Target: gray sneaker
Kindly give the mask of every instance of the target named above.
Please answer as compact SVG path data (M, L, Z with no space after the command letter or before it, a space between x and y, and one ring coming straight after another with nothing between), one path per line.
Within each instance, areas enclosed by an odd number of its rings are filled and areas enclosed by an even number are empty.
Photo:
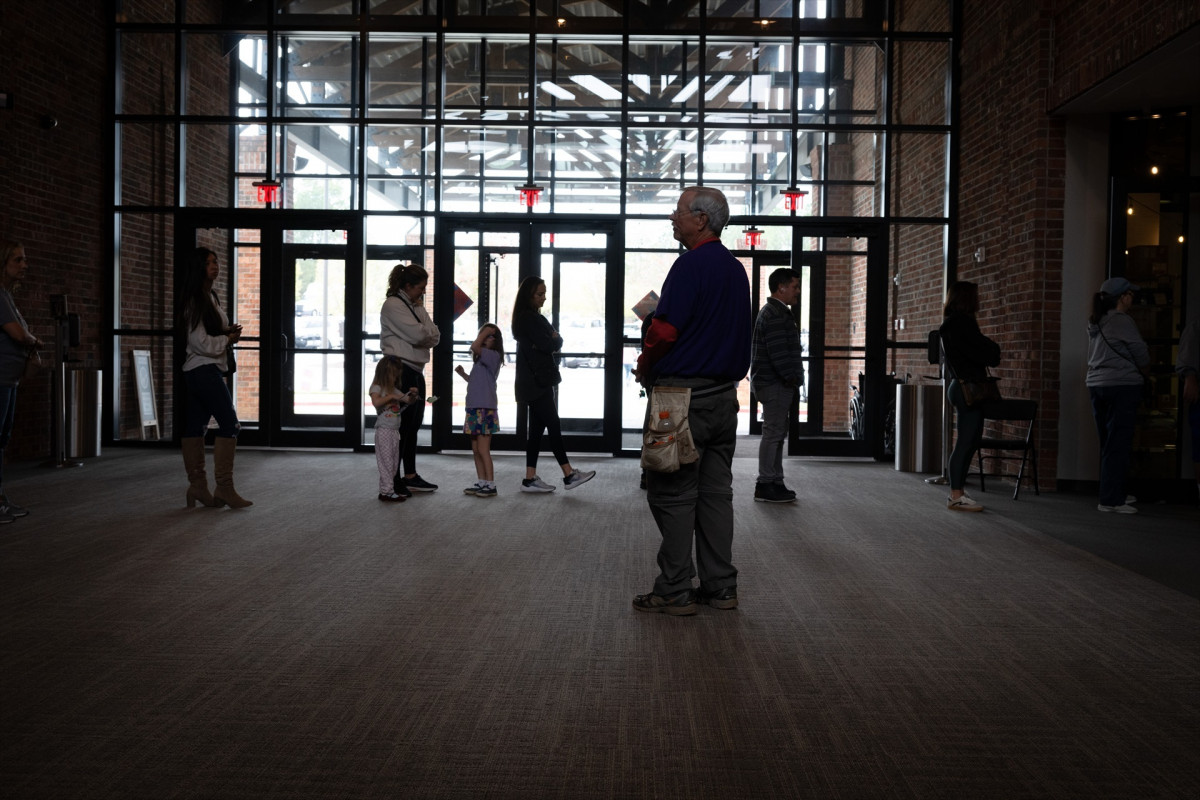
M9 501L6 495L0 493L0 514L5 514L14 518L19 518L29 515L29 510L14 504Z
M543 482L540 477L535 475L533 478L522 480L521 491L528 493L547 493L555 491L556 487Z
M573 489L592 479L596 473L595 471L585 471L575 470L564 479L564 485L567 490Z

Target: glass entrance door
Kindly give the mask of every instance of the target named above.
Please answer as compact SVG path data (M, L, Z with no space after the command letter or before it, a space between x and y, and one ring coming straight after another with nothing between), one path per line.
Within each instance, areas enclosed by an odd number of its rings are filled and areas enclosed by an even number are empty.
M453 369L461 365L468 373L473 367L469 348L483 324L491 322L502 330L505 358L497 380L498 416L501 432L492 439L492 450L518 450L523 448L524 426L518 428L518 411L514 391L516 345L511 332L512 302L521 279L521 230L456 230L453 234L453 270L451 283L453 332L450 354ZM443 439L451 449L470 449L470 439L461 431L465 415L466 381L454 374L450 383L450 391L440 393L448 400L437 402L452 409L448 424L440 428Z
M770 295L769 278L772 272L781 268L792 268L792 254L785 251L766 250L762 251L749 250L747 251L734 251L734 255L746 266L750 279L753 308L757 311L763 307ZM748 417L750 435L761 435L762 422L759 403L753 392L749 390L749 379L739 388L741 393L745 393L750 412ZM804 319L807 319L807 310L810 299L804 279L807 275L802 275L801 286L801 293L793 310L799 325L801 318L800 310L805 309ZM800 395L802 413L807 411L806 387L801 387ZM802 344L807 335L807 329L802 325ZM791 418L795 419L796 414L794 409ZM809 366L806 360L805 369Z
M799 326L806 353L806 384L801 394L799 414L789 437L788 455L821 455L882 458L884 453L884 427L889 405L894 402L895 387L886 377L886 337L887 243L881 231L870 230L868 235L838 235L836 230L826 228L809 230L796 228L793 268L801 273L801 296L797 304ZM865 416L859 435L851 436L856 391Z
M588 437L602 436L605 430L607 333L609 325L605 312L607 280L605 250L593 248L604 243L594 234L542 234L541 274L547 282L549 319L564 340L560 363L561 381L559 397L559 410L564 431Z
M280 322L279 351L280 385L278 413L279 432L286 439L297 434L310 439L313 433L337 434L343 432L347 409L346 396L345 301L346 271L345 250L341 231L304 231L286 230L281 248L279 297L281 304L278 317ZM305 244L295 243L304 239L318 240Z
M525 408L516 404L514 390L516 344L512 337L512 309L518 286L526 276L537 275L546 283L548 300L542 312L565 341L558 358L562 377L557 399L566 448L576 452L616 452L619 448L619 390L623 370L619 355L620 310L609 294L608 265L614 261L615 227L610 223L581 224L549 221L483 223L471 220L450 220L450 231L442 237L438 264L449 266L452 280L438 282L435 305L438 323L446 330L445 320L452 320L453 337L444 338L435 353L434 382L439 399L434 408L434 447L469 450L470 440L462 431L467 383L453 371L456 366L471 367L470 345L483 323L497 323L504 334L506 358L498 380L500 434L493 437L493 450L524 450L527 424Z

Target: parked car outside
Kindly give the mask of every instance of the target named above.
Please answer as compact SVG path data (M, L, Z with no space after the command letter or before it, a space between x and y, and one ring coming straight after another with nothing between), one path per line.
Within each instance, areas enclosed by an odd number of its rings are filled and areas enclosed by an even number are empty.
M340 347L342 339L341 330L342 320L333 318L304 316L296 318L295 329L295 348L300 349L327 349Z

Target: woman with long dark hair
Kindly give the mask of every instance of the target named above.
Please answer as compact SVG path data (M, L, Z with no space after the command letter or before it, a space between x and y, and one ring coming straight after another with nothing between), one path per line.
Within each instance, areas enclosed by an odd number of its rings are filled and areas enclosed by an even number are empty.
M233 480L236 440L240 426L226 379L232 368L231 346L242 336L242 325L230 323L212 287L220 272L217 255L208 248L196 248L190 261L177 313L177 325L186 342L186 357L182 368L186 390L186 412L181 447L189 482L186 501L189 508L197 502L212 507L244 508L253 504L236 493ZM209 494L205 469L204 439L210 420L215 418L218 424L214 445L215 490Z
M1126 494L1126 481L1130 465L1137 410L1150 362L1149 351L1128 311L1132 307L1138 287L1121 277L1107 279L1093 298L1093 307L1088 326L1088 367L1086 381L1101 447L1100 483L1098 511L1125 514L1136 514L1135 497Z
M517 402L527 404L528 416L526 459L526 477L522 482L521 491L529 493L554 492L555 487L541 480L536 469L543 433L548 432L552 451L563 473L565 489L571 490L595 476L595 471L580 471L572 468L564 448L556 402L556 387L562 380L553 354L562 348L563 339L540 312L546 300L546 285L540 277L530 276L523 280L516 293L512 317L513 337L517 343L516 358L515 393Z
M17 309L12 293L25 275L28 263L23 245L14 241L0 240L0 326L3 330L0 340L0 524L10 523L29 514L28 510L10 502L3 489L3 468L4 452L12 433L18 386L30 358L41 358L35 354L41 342L30 331L26 322Z
M440 342L440 331L428 315L423 302L428 282L428 272L420 266L412 264L398 264L390 271L387 295L381 310L381 327L380 346L385 358L397 359L401 365L400 387L417 389L417 400L405 411L400 424L400 450L401 464L394 481L394 492L403 497L411 497L413 492L434 492L438 486L423 479L416 471L417 435L423 421L426 398L425 368L430 359L431 349Z
M950 286L944 310L944 321L939 331L948 373L952 377L947 387L947 398L956 410L957 434L947 469L950 488L947 509L959 511L980 512L984 507L965 493L965 482L971 461L980 444L984 423L984 411L980 408L967 406L961 385L962 381L987 377L987 368L997 366L1001 358L1000 346L981 332L976 317L979 306L978 286L973 282L959 281Z

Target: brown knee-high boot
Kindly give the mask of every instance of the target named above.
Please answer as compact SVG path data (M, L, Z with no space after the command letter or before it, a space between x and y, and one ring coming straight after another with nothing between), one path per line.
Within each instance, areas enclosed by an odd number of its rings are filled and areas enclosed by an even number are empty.
M216 488L213 494L216 505L228 505L232 508L242 508L252 505L252 502L239 496L234 487L233 478L233 467L236 448L236 439L232 437L218 437L214 440L214 469L216 484Z
M205 466L205 450L203 437L182 437L181 442L182 453L189 482L189 487L186 494L186 506L192 509L198 501L202 506L213 507L218 505L208 488Z

